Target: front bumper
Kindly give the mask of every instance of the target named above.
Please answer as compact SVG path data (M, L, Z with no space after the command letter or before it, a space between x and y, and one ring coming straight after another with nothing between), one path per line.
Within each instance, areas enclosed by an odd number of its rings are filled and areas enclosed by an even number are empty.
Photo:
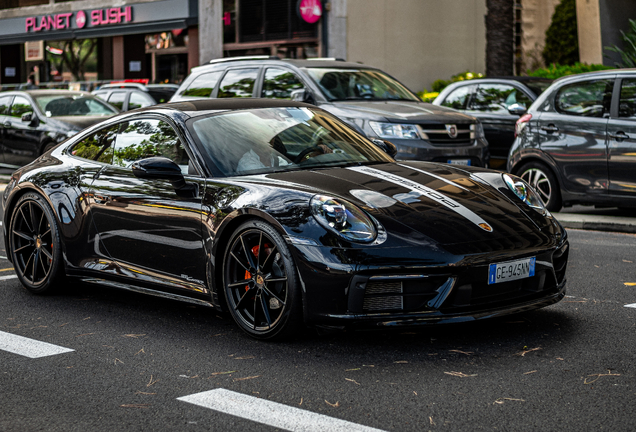
M444 145L432 144L426 140L394 139L390 141L397 146L398 152L396 156L396 160L417 160L447 163L452 160L452 163L458 161L462 163L468 159L471 166L475 166L486 167L489 161L489 150L487 141L484 139L474 139L470 143L455 145Z
M417 263L416 251L409 248L396 248L382 251L374 257L363 256L354 250L297 246L295 251L303 290L304 317L309 325L344 327L367 327L436 324L471 321L541 308L560 301L565 295L565 277L569 248L567 240L556 246L545 246L507 253L501 251L460 257L455 261L446 256L438 263ZM489 264L536 256L535 276L529 278L488 285Z

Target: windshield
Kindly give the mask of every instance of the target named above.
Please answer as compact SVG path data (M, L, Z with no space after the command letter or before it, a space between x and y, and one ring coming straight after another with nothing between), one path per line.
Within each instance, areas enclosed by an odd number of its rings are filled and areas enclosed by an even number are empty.
M321 68L309 68L305 70L330 101L353 100L398 100L421 101L403 85L394 79L380 71L371 69L343 69Z
M256 174L295 170L389 162L393 161L387 154L336 118L322 111L304 108L270 108L235 111L194 119L188 126L221 174L226 176Z
M47 117L72 116L111 116L117 113L116 110L105 103L86 93L69 93L67 94L52 94L35 96L34 98L40 109L44 112Z

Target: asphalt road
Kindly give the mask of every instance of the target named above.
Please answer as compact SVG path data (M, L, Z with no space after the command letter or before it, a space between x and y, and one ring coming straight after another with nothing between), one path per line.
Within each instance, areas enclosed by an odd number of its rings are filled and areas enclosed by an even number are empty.
M568 297L560 303L541 310L485 322L415 330L352 332L321 336L310 333L300 340L283 343L256 342L243 335L227 317L219 317L210 309L94 286L73 284L55 296L35 296L22 289L5 258L0 259L0 431L193 431L302 430L303 421L316 426L313 430L387 430L391 431L462 430L593 430L636 431L636 307L636 284L636 235L569 230L572 249L568 271ZM24 346L41 341L72 350L34 359L2 349L2 342L15 335L24 336Z

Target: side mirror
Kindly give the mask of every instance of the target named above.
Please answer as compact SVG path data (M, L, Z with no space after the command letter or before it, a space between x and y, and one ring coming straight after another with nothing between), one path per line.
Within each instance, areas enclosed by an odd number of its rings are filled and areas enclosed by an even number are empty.
M293 90L292 89L290 98L292 101L303 102L316 105L315 104L315 100L311 92L305 89L296 89L298 90Z
M33 114L33 112L27 112L22 115L21 120L21 121L25 123L29 123L29 126L37 126L39 122L38 121L38 117Z
M147 179L157 179L170 181L176 191L178 196L185 197L195 197L198 193L198 189L196 184L191 184L186 182L180 167L173 161L167 158L157 156L143 159L133 162L132 167L133 174L138 178Z
M391 157L394 158L397 154L398 150L396 145L389 141L380 139L374 139L371 139L371 141L385 152Z
M513 104L508 107L508 112L513 115L516 115L520 117L526 114L527 110L524 106L517 103Z

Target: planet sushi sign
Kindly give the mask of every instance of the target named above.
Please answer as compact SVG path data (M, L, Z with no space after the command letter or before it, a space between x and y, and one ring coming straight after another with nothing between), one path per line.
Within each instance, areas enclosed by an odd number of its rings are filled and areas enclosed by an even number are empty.
M322 5L320 0L299 0L297 4L297 11L300 18L310 24L316 23L320 19L322 15Z

